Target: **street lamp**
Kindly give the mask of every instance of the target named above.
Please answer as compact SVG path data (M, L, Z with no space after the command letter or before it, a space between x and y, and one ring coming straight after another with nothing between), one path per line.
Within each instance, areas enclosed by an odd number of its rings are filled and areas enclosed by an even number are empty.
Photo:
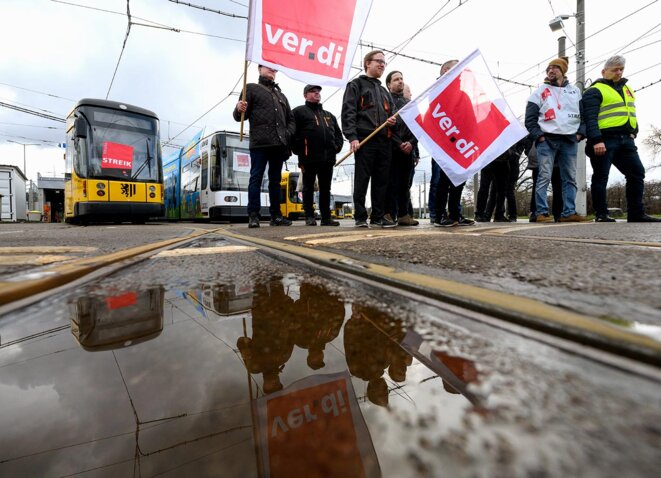
M576 22L576 86L583 92L585 85L585 0L577 0L577 14L561 14L550 20L549 25L550 29L555 32L564 28L563 21L575 16ZM587 205L586 194L587 190L586 173L586 162L584 148L579 147L577 153L576 185L577 183L576 210L578 214L586 215L587 211ZM561 36L558 41L559 50L558 57L566 57L565 52L565 37Z

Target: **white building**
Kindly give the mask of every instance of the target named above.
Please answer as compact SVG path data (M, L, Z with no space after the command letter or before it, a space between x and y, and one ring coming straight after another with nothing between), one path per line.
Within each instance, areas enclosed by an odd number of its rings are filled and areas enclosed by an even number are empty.
M14 222L28 219L27 214L26 185L27 179L21 169L15 166L9 165L0 165L0 187L1 203L0 212L2 221L7 221Z

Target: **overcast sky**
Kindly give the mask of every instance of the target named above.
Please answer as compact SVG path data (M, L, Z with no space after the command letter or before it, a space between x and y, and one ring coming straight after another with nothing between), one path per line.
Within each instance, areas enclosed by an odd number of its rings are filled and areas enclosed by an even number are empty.
M151 109L161 118L161 138L182 145L204 126L207 132L224 129L238 131L238 125L230 116L238 97L229 93L239 91L245 50L246 20L224 16L164 0L130 0L130 7L134 22L161 28L133 25L108 98ZM68 3L48 0L0 0L0 101L64 118L80 97L106 98L127 29L126 0L72 0ZM557 14L574 14L577 2L568 0L407 0L374 0L362 40L378 47L396 49L433 18L434 23L418 35L400 52L434 63L462 57L479 47L496 76L532 86L498 82L502 91L515 113L522 116L532 87L542 81L548 60L557 54L557 37L547 25ZM628 59L625 75L636 90L661 79L661 3L657 0L586 0L586 79L598 79L604 59L618 51ZM41 144L26 147L28 177L63 175L63 151L54 145L64 141L64 125L0 106L0 164L13 164L23 168L23 147L6 141ZM401 70L414 95L427 87L438 75L439 66L400 56L390 60L386 71ZM661 127L661 82L637 92L636 102L642 137L649 133L649 124ZM247 0L186 0L191 3L241 16L247 15ZM570 82L575 80L576 22L572 17L565 21ZM293 107L303 102L302 84L279 75L277 79ZM340 117L342 91L328 87L321 92L326 109ZM348 193L348 168L338 168L337 193ZM416 180L429 179L430 158L421 162ZM652 156L638 141L645 166L652 165ZM257 81L256 65L249 66L248 81ZM360 66L360 58L369 48L358 49L353 65ZM661 177L658 169L647 176ZM179 33L164 28L177 28Z

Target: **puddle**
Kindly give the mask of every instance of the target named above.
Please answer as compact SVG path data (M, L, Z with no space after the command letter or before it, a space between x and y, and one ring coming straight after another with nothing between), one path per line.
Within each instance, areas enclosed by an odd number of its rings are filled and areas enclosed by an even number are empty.
M165 290L162 286L139 290L92 287L66 304L40 311L33 319L44 330L8 341L21 321L10 318L1 323L3 342L0 346L0 396L4 409L0 423L4 431L0 444L0 473L4 475L63 475L101 469L120 475L137 466L145 477L172 470L196 476L215 476L209 466L226 467L228 461L236 463L237 471L223 476L392 476L379 460L391 445L385 437L374 438L371 428L425 411L447 429L456 419L442 419L443 415L461 416L480 401L467 390L469 384L480 379L471 361L436 351L402 321L368 305L344 300L323 284L304 281L298 274L286 274L255 282L205 284L186 290ZM440 413L433 407L443 395L446 408Z

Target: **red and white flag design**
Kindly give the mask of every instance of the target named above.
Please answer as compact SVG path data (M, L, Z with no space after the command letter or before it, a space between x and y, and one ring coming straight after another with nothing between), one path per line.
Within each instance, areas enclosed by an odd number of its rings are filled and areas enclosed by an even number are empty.
M251 0L248 27L246 59L281 71L291 78L306 83L342 87L347 83L352 60L372 4L372 0L337 0L333 2L318 0Z
M527 134L511 110L498 88L480 51L476 50L440 78L423 93L400 110L400 116L422 145L434 158L455 186L462 184Z

